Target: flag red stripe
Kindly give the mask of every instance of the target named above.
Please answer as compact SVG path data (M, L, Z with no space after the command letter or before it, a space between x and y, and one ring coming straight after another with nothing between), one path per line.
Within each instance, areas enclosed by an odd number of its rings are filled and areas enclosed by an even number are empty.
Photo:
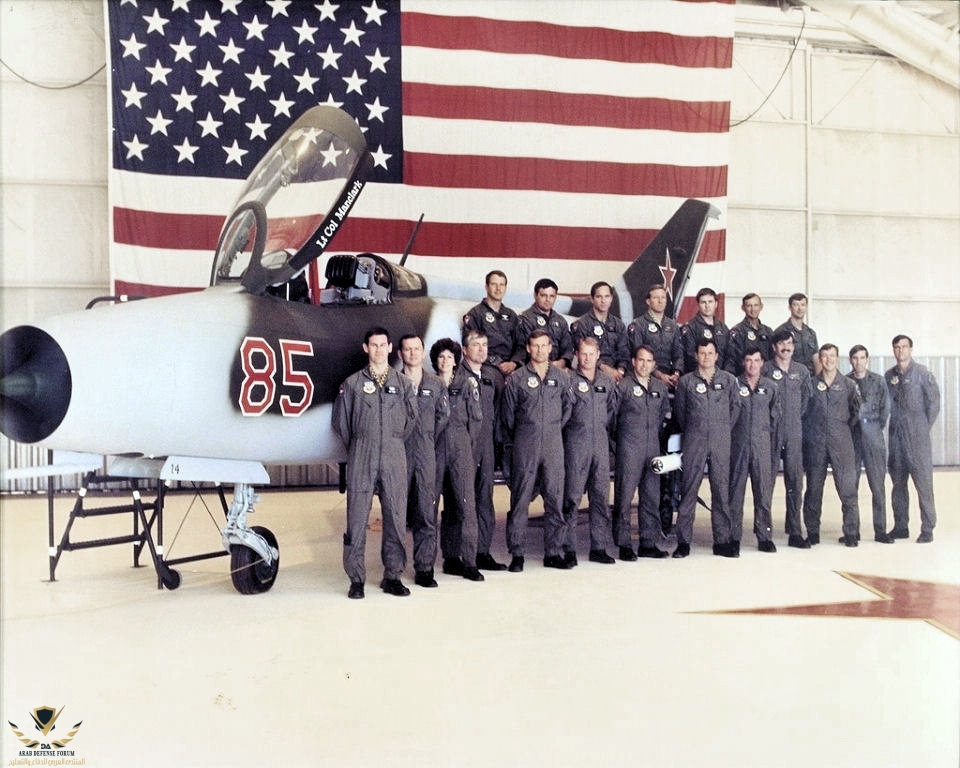
M480 119L507 122L525 122L632 129L670 130L682 132L724 133L729 130L729 102L699 102L657 98L635 98L596 94L564 93L536 90L440 85L412 82L403 82L404 115L450 119Z
M604 260L629 262L634 260L660 229L603 228L502 224L451 223L424 221L417 235L413 253L466 258L508 259L525 257L589 261ZM395 253L403 248L415 223L407 220L381 220L350 218L345 223L333 244L333 250L362 251ZM698 262L723 261L725 248L725 229L705 232Z
M418 233L414 253L469 258L515 258L538 254L554 259L632 261L657 233L658 229L643 229L429 222L425 221ZM189 249L214 251L222 222L222 217L197 214L178 215L176 231L166 230L163 225L171 215L115 208L113 220L124 222L124 233L115 228L116 241L131 245L163 249L182 249L184 241L191 243ZM366 251L389 253L399 252L408 239L414 223L405 219L375 219L352 217L345 221L332 244L331 250ZM725 231L706 232L699 259L702 262L723 260Z
M539 158L475 156L408 152L404 154L404 175L406 185L457 188L544 190L577 193L709 198L724 197L727 187L727 166L699 167L653 164L602 162L585 162Z
M729 68L732 63L733 39L726 37L688 37L653 31L627 31L598 27L571 27L535 21L508 21L469 17L451 17L404 11L401 22L402 45L452 50L474 50L512 54L532 54L574 59L595 59L628 63L653 63L695 68Z
M217 216L181 213L166 213L147 211L115 206L113 210L114 242L131 245L182 250L215 250L224 220L224 216Z

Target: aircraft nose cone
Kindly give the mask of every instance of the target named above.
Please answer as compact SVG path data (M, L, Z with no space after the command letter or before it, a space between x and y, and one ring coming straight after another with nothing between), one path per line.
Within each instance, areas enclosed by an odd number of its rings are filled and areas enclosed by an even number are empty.
M69 364L59 344L46 331L30 326L19 326L6 331L0 338L0 432L16 442L31 443L42 441L56 430L67 413L71 397L72 382Z

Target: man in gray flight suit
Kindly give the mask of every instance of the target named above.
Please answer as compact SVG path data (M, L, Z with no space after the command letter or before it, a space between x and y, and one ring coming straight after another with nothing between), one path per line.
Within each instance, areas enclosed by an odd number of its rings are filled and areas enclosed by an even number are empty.
M699 290L696 296L698 307L698 313L681 327L676 338L682 353L683 373L695 372L698 368L697 349L701 340L712 340L718 353L717 365L720 366L724 360L729 339L729 330L725 323L716 317L718 302L716 292L707 286Z
M429 588L438 586L434 576L434 567L437 551L436 503L436 446L447 424L450 414L450 406L446 387L439 377L423 369L425 351L422 340L418 335L410 334L399 339L400 358L403 364L401 373L409 379L416 395L417 415L415 429L406 442L406 450L408 485L407 511L413 534L414 550L415 583L419 586Z
M518 316L516 312L502 303L507 287L507 278L505 273L500 270L492 270L485 277L486 298L467 312L462 319L463 335L474 330L483 332L487 336L488 350L487 362L496 367L504 377L508 375L518 366L513 358L515 338Z
M731 446L730 508L735 530L734 538L738 540L741 536L746 485L749 476L752 491L754 515L754 532L757 537L759 551L772 553L777 551L772 538L772 521L771 504L775 467L774 445L781 417L779 397L775 383L760 374L764 360L758 346L748 346L743 353L741 365L744 371L738 378L741 411L732 431Z
M366 331L363 348L368 357L368 366L347 378L340 387L332 412L332 426L348 450L347 475L347 530L344 536L343 564L351 583L348 597L355 599L363 598L366 573L364 559L367 526L374 492L379 496L383 517L381 556L385 568L380 587L389 594L399 596L409 595L409 590L399 579L407 561L404 543L407 478L405 442L415 427L417 416L415 392L409 381L388 365L392 347L387 329L376 327Z
M607 552L607 547L612 544L612 531L609 499L610 481L610 442L609 427L616 408L617 389L614 380L598 369L601 345L596 337L586 336L579 341L577 355L577 369L570 374L570 390L571 412L563 432L565 464L565 484L563 514L565 529L564 560L572 565L577 564L576 545L577 521L580 502L586 491L588 499L590 548L589 561L607 564L616 562Z
M613 300L612 288L608 282L599 281L591 286L592 310L571 323L570 330L575 349L579 349L579 341L584 338L594 338L599 344L599 358L598 369L616 383L622 378L629 364L630 355L625 324L619 317L610 312Z
M803 459L803 433L802 418L807 408L811 391L811 376L806 367L793 360L794 344L793 337L787 329L775 331L771 339L773 358L762 366L761 375L773 380L778 389L782 415L775 441L774 466L783 458L783 472L786 497L785 530L788 535L788 546L807 550L811 544L804 536L801 516L804 472Z
M838 373L839 356L837 346L824 343L819 352L821 373L813 377L811 397L803 428L805 464L807 472L807 488L804 496L803 515L810 545L819 544L823 491L828 463L832 466L834 481L841 503L843 522L843 535L839 542L848 547L857 547L859 540L859 510L852 429L859 419L860 397L857 388L850 379Z
M819 345L816 332L804 322L808 307L808 300L806 295L798 292L791 295L788 300L790 316L787 320L775 329L775 333L785 329L790 333L794 342L794 360L805 366L811 375L818 373L820 369L819 356Z
M455 570L468 580L483 581L484 577L476 567L478 526L475 497L476 464L475 445L481 434L483 418L479 382L460 365L462 353L461 345L450 338L442 338L433 344L430 351L430 359L449 395L450 416L436 446L437 478L436 482L437 504L443 499L443 519L441 525L441 547L446 571Z
M738 558L740 545L729 507L729 485L731 432L741 407L736 378L732 374L717 367L718 357L717 346L713 338L700 338L696 348L697 369L681 377L677 387L674 404L678 423L682 431L683 465L682 492L677 521L678 545L672 557L686 557L690 552L698 492L708 461L711 496L710 508L714 555Z
M627 329L628 348L632 351L643 345L650 347L657 363L652 375L671 389L675 387L682 372L683 363L682 349L675 340L679 331L679 327L675 320L664 315L669 298L664 285L655 285L648 289L646 300L647 311L631 321Z
M664 540L658 508L660 478L652 469L650 461L661 453L660 432L671 411L667 385L654 376L656 365L654 349L641 344L635 349L632 361L632 370L619 382L614 431L616 443L614 506L617 523L616 534L620 560L635 561L638 555L642 557L660 558L669 556L669 552L660 548ZM636 554L632 548L630 508L634 492L638 493L639 550Z
M549 361L554 365L563 368L571 367L574 351L573 341L566 319L552 308L557 300L558 286L554 281L548 278L542 278L534 284L534 304L518 315L513 359L518 365L522 365L530 359L526 348L530 334L537 329L546 331L552 343Z
M570 417L569 373L550 363L552 342L546 330L538 329L531 333L526 346L531 361L514 371L507 380L501 404L501 421L505 435L513 444L510 486L510 509L507 519L507 542L512 558L508 571L520 573L523 569L529 506L538 488L542 496L544 508L544 566L567 569L572 566L562 557L566 527L563 520L562 501L564 486L564 461L562 430Z
M479 384L482 419L480 432L473 444L476 463L475 498L478 523L478 536L476 562L478 569L493 571L506 570L506 565L495 560L490 552L496 522L493 500L495 453L495 441L497 437L500 405L503 388L503 378L496 367L487 362L488 351L486 335L482 331L472 330L466 333L464 338L462 368ZM444 572L462 576L455 561L450 571L444 562Z
M627 328L628 346L632 353L640 346L648 346L653 352L657 364L651 375L663 383L672 395L679 380L683 366L682 348L679 343L679 327L675 320L665 315L668 302L668 294L664 285L660 284L649 287L646 297L647 310L631 322ZM660 508L661 528L665 533L672 529L674 510L678 504L681 472L675 471L660 475ZM661 453L665 453L670 434L680 431L671 423L666 429L661 430ZM616 517L613 524L616 530Z
M759 295L755 293L748 293L743 297L741 307L744 313L744 319L730 329L728 347L722 367L738 377L744 372L743 359L745 350L749 347L754 347L760 351L763 361L771 358L770 341L773 334L773 330L761 322L759 316L763 308L763 304Z
M852 369L848 376L855 383L861 398L861 404L858 422L853 429L853 438L855 454L855 474L858 487L861 465L865 470L872 497L873 524L875 541L882 543L892 543L896 540L887 533L885 487L887 456L884 434L890 411L890 400L885 380L881 375L868 370L869 354L865 346L856 344L848 353Z
M916 543L928 543L933 541L933 531L937 521L933 489L931 429L940 411L940 391L936 381L928 369L912 360L912 338L901 334L892 340L893 353L897 363L884 374L891 399L891 411L889 423L889 467L892 483L892 501L894 528L889 534L895 538L909 538L909 510L908 477L912 477L918 496L921 519L921 531Z

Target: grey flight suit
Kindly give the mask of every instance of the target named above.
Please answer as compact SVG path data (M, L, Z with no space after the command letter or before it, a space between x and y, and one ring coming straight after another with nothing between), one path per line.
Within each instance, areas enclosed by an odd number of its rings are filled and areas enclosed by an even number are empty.
M464 338L470 330L477 330L486 334L488 343L488 362L495 366L503 362L510 361L513 357L518 317L517 312L501 304L500 310L493 310L484 299L469 310L462 320Z
M786 498L785 531L788 535L803 537L801 515L804 475L803 452L803 433L802 418L807 408L811 392L811 377L807 368L793 361L785 372L772 358L762 366L761 375L774 381L778 389L782 415L775 444L774 468L782 456Z
M902 372L895 366L886 372L885 378L891 399L891 410L889 424L889 468L892 484L892 504L895 529L907 530L909 521L908 476L913 478L919 501L921 520L921 533L932 533L937 520L933 491L931 429L940 411L940 391L936 380L926 367L912 361L906 371Z
M499 410L503 387L503 377L498 368L484 361L478 372L474 372L465 359L461 364L465 374L471 376L479 385L482 420L479 433L473 445L476 470L475 489L475 497L478 525L478 537L477 550L479 554L489 554L496 522L493 501L493 493L495 462L495 439L499 439ZM444 528L447 524L445 515L441 524L441 540L444 540Z
M478 542L478 522L475 498L476 462L475 445L480 441L483 425L483 413L480 391L480 382L459 365L449 387L450 416L446 427L436 445L437 471L436 485L438 502L441 494L444 500L443 519L441 526L441 548L444 559L460 558L466 567L475 567Z
M774 332L769 327L759 322L754 328L746 318L730 329L727 347L722 367L737 376L741 376L744 370L743 363L744 353L746 349L753 346L759 350L764 361L771 358L770 340Z
M627 329L628 341L631 357L637 346L644 345L652 348L658 371L668 376L683 372L683 361L682 348L679 342L679 325L671 318L664 316L661 322L657 322L648 311L631 321ZM660 476L660 511L662 528L668 531L672 523L674 508L678 502L682 471L678 470ZM679 431L675 424L671 423L661 431L661 454L666 452L668 436ZM614 516L614 526L616 531L616 506ZM626 369L631 368L632 362Z
M679 326L673 319L664 316L661 323L654 320L649 311L632 320L627 329L629 353L631 358L634 350L641 345L649 346L653 351L658 370L668 376L683 370L682 350L678 342Z
M748 476L751 483L754 514L754 529L758 542L772 541L772 520L771 503L777 457L775 443L781 417L779 395L775 382L762 376L753 390L743 376L738 379L741 411L731 433L730 508L735 530L734 541L741 538L745 494Z
M381 388L366 368L347 378L341 386L332 410L332 426L348 449L346 480L347 492L347 530L344 536L343 566L351 582L365 583L366 574L364 559L367 525L374 492L379 496L383 517L381 552L385 579L398 579L406 564L406 554L404 545L407 478L405 441L414 429L417 417L415 392L409 381L395 370L389 369Z
M415 387L417 410L417 418L414 430L406 442L406 450L408 485L407 504L408 519L411 524L414 545L413 558L415 571L429 571L434 567L437 547L436 514L436 446L443 433L450 415L450 405L446 387L441 378L424 370L420 387Z
M858 389L861 399L859 418L852 431L855 454L855 474L858 487L861 465L865 470L872 497L873 526L875 535L887 534L885 484L887 455L884 432L890 414L890 400L885 379L879 374L867 370L864 379L857 379L852 372L847 375Z
M631 354L628 345L626 327L622 320L612 313L608 313L606 321L599 321L591 311L580 317L571 324L570 329L574 349L577 349L581 339L587 337L595 338L599 342L600 352L599 363L610 366L615 369L625 370L630 367Z
M549 315L545 314L533 305L518 315L513 359L520 367L530 359L526 349L529 336L534 330L545 330L551 338L552 346L549 358L551 362L561 359L566 361L568 368L571 367L574 353L573 341L566 319L554 310L550 311Z
M609 495L610 487L610 435L608 431L616 409L617 389L613 379L598 370L592 382L578 371L570 372L570 416L563 431L565 481L563 516L566 527L564 549L575 552L578 508L585 491L588 496L590 551L603 550L612 543Z
M715 318L712 324L707 323L699 313L681 327L675 341L679 345L682 356L682 373L688 373L696 371L698 367L696 356L697 346L702 339L708 339L713 341L718 352L717 367L721 368L726 355L729 339L729 328L720 320Z
M774 335L782 330L788 331L792 336L794 343L793 361L801 363L812 376L814 372L813 357L819 354L819 344L816 332L809 326L804 323L799 331L789 319L774 330Z
M834 481L841 503L844 536L859 538L859 511L852 429L859 417L860 397L856 386L846 377L838 373L831 385L825 382L822 375L814 376L810 402L804 418L804 454L807 473L807 484L803 504L803 515L808 534L819 535L821 519L823 490L828 464L832 465Z
M570 416L569 373L550 364L543 380L529 363L518 368L508 376L501 403L501 421L505 436L512 439L512 468L510 482L510 509L507 519L507 545L512 556L524 556L529 506L538 488L542 496L544 508L544 542L545 556L562 555L566 529L563 520L562 501L564 486L564 459L562 431Z
M736 377L718 368L715 372L712 381L708 382L696 371L683 375L677 386L674 403L675 415L682 431L683 465L682 492L677 519L678 541L688 544L692 542L694 518L698 492L707 462L709 462L709 482L711 493L711 522L714 544L728 544L738 540L735 536L736 530L729 506L729 487L731 432L741 406Z
M638 492L638 522L640 547L652 548L662 540L661 522L658 509L660 478L650 467L650 460L661 454L660 433L664 423L670 415L670 402L666 385L651 376L647 386L643 385L631 370L617 385L619 392L614 429L616 447L614 505L617 522L616 534L618 547L631 547L630 507L634 492Z

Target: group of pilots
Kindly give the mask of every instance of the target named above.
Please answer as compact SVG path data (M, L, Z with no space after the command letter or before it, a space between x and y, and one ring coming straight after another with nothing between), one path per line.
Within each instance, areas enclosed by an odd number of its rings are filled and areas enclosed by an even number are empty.
M571 323L553 309L559 286L546 277L534 285L534 303L520 314L504 305L507 275L496 269L486 275L486 297L462 318L462 342L441 338L427 351L419 335L397 339L401 368L390 366L393 341L387 328L369 328L363 346L369 364L342 383L333 408L333 427L348 448L346 529L342 556L351 598L364 598L366 533L373 495L378 494L383 515L381 590L395 596L411 594L400 578L406 566L406 528L412 529L415 584L434 588L438 537L443 573L483 582L482 571L524 571L529 506L538 494L543 500L544 567L566 570L577 566L577 514L585 493L588 501L589 561L603 564L647 558L688 557L700 484L708 473L714 556L739 557L746 485L749 478L753 501L753 531L760 552L775 553L771 499L781 460L786 496L787 546L803 549L819 544L823 490L829 464L842 506L842 545L855 548L860 541L859 475L864 468L872 496L874 541L887 544L909 536L908 478L912 478L921 510L918 543L932 543L935 524L930 429L940 409L939 387L928 369L912 360L912 339L900 334L891 341L896 364L882 376L868 370L868 349L858 344L849 351L850 373L840 374L838 347L820 343L805 321L808 298L799 292L789 298L790 317L774 330L760 321L762 299L753 292L742 298L743 320L730 328L716 317L717 294L708 287L697 292L698 314L681 326L665 314L669 297L663 284L648 289L645 312L627 324L611 312L614 290L604 281L590 287L591 310ZM501 469L511 491L505 531L510 563L498 563L491 554L495 523L493 491L495 469ZM682 435L682 470L658 474L655 468L671 433ZM887 470L892 480L893 528L887 531L885 489ZM634 548L631 511L635 495L639 536ZM614 475L614 499L609 504L610 469Z

